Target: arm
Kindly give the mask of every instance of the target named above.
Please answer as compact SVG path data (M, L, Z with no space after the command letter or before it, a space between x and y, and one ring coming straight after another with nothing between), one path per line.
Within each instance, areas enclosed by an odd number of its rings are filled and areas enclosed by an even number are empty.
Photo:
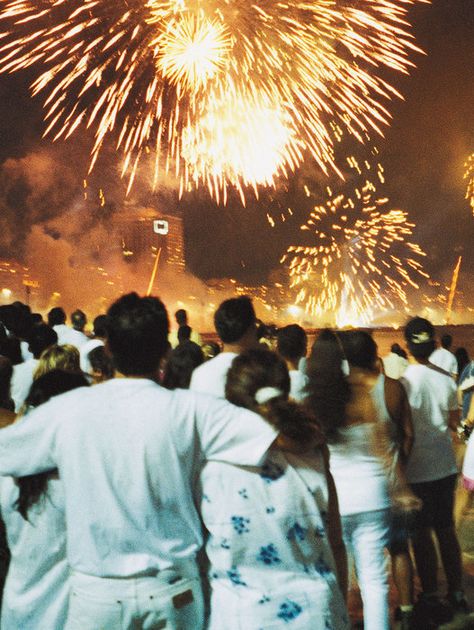
M327 530L329 543L331 547L335 561L338 581L344 600L347 598L348 580L348 572L347 555L342 536L342 530L335 484L329 468L329 450L324 446L323 453L325 462L326 476L328 488L328 507Z
M56 468L55 454L56 434L59 421L55 416L55 409L57 409L57 399L42 405L14 424L6 428L0 430L0 475L8 475L19 477L48 471Z
M276 430L260 416L246 409L238 407L222 399L200 394L194 394L196 403L195 414L195 421L200 440L201 449L206 460L217 460L238 465L256 466L260 464L268 450L275 440L278 434Z
M393 379L385 378L385 396L387 408L394 423L396 424L399 436L400 455L403 461L406 461L412 449L414 438L414 432L411 411L406 391L401 382Z

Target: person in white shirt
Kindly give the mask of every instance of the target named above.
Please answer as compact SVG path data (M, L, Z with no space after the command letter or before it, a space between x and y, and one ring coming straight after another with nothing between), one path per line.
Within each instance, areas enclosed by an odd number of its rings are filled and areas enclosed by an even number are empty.
M41 324L32 327L30 335L29 345L29 349L33 355L33 358L14 366L11 384L11 396L14 402L16 412L20 411L22 405L26 397L33 382L33 377L38 365L41 354L48 348L57 343L57 333L49 326L45 324Z
M95 317L93 324L93 337L89 339L79 348L80 356L80 365L83 372L87 374L91 374L91 367L89 359L88 361L88 356L91 351L98 347L103 346L106 338L107 330L106 331L107 317L104 313Z
M225 385L227 372L234 358L242 351L257 346L258 342L257 338L256 315L250 298L246 296L228 299L221 303L214 315L214 322L216 331L223 344L223 351L216 356L195 369L191 377L190 390L205 393L221 398L225 398Z
M440 368L451 375L455 379L457 379L458 371L458 365L456 357L450 350L452 343L452 335L446 334L441 337L441 347L434 350L429 358L430 363Z
M299 368L300 360L306 356L307 350L307 337L306 333L302 327L296 324L292 324L277 330L277 352L284 360L289 371L291 385L290 390L290 397L297 402L303 401L306 395L306 389L308 382L308 377Z
M202 544L202 532L193 494L200 468L205 460L254 466L260 463L277 436L276 431L257 414L235 407L226 401L181 390L169 391L156 384L161 357L167 349L168 319L165 307L157 298L139 296L133 293L121 298L109 308L107 344L113 358L118 377L90 388L82 388L55 398L32 412L29 417L0 432L0 474L18 476L35 474L57 468L65 490L68 559L72 572L71 581L72 589L66 630L96 630L159 629L200 630L203 626L203 605L196 555Z
M453 522L454 495L458 471L450 431L455 431L459 423L459 414L455 381L446 372L430 363L435 344L435 330L432 324L425 319L417 317L409 321L404 332L410 354L414 357L416 363L408 367L401 381L406 390L412 413L414 432L414 442L406 467L406 476L414 493L423 501L418 525L413 541L415 560L422 588L418 609L424 609L426 619L438 624L448 621L452 615L452 611L468 611L462 585L462 566L461 553ZM432 537L433 531L437 540L448 586L448 597L451 609L438 598L437 555Z
M55 307L48 312L48 323L56 332L58 336L58 345L64 345L68 344L76 346L79 349L82 345L86 343L88 339L86 335L79 329L72 328L66 325L66 314L62 307ZM77 325L80 326L83 320L80 314ZM81 311L75 311L72 315L78 313L84 315Z
M17 479L10 477L0 477L0 516L6 528L8 546L11 556L3 592L0 630L34 630L50 628L56 630L61 630L66 622L69 594L69 582L70 572L66 557L66 526L64 510L64 493L62 483L55 471ZM87 386L85 376L55 370L34 381L26 401L27 410L37 407L52 397L78 387Z
M233 361L227 376L226 398L235 404L261 414L280 431L280 435L287 436L298 445L299 455L272 448L261 467L238 466L219 461L207 462L201 474L201 511L204 524L209 534L206 544L211 591L209 630L229 630L288 627L297 630L347 630L350 626L342 592L346 590L347 566L334 485L328 470L328 454L324 439L311 414L293 401L288 400L290 381L285 362L277 354L261 347L241 352Z

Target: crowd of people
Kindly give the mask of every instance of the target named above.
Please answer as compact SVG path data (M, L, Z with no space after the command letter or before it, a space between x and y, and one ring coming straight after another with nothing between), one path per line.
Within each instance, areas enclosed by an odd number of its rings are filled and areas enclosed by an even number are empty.
M432 630L456 616L467 616L470 611L463 588L462 558L454 518L459 525L469 508L474 490L474 438L468 437L474 421L474 365L465 352L450 353L452 338L444 336L438 349L434 327L428 320L415 316L403 328L408 353L397 343L382 360L372 335L362 330L320 330L309 350L306 331L297 324L271 328L259 325L251 299L243 296L222 301L213 318L219 343L203 340L180 308L172 332L166 307L159 299L129 293L95 318L90 333L85 313L76 309L68 318L62 307L51 308L45 320L20 302L0 307L0 517L4 535L0 545L0 567L4 576L0 630L108 630L173 628L177 630L348 630L352 627L347 605L351 558L362 598L364 630L390 630L393 614L401 630ZM468 443L460 478L453 443L459 433ZM395 612L389 609L389 558L398 600ZM441 594L438 581L438 550L448 591ZM454 505L458 482L460 501Z

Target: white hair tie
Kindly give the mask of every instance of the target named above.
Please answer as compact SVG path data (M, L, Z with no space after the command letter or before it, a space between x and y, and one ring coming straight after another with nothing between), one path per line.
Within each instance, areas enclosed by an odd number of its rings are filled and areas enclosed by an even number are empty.
M269 386L258 389L255 394L255 401L260 405L264 404L275 398L280 397L284 395L283 391L274 387Z
M428 332L424 331L419 333L415 333L410 336L410 341L414 344L416 345L425 343L431 341L432 337L431 336Z

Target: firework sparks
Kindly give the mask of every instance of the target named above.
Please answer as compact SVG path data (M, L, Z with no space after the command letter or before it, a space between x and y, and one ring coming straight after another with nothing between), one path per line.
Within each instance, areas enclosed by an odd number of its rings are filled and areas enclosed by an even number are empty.
M397 209L388 209L388 198L378 197L376 186L372 180L384 181L383 167L377 164L375 178L369 162L360 163L356 158L352 157L347 160L351 170L362 183L349 194L336 194L327 187L328 199L324 205L315 205L306 223L300 229L310 233L314 245L299 245L289 247L282 261L289 265L291 284L298 291L296 303L304 303L307 312L314 316L336 319L338 326L349 322L362 324L370 321L376 311L396 308L401 304L406 307L408 303L406 291L408 287L419 288L413 277L428 278L418 258L425 255L419 246L406 240L412 235L414 224L407 221L407 213ZM306 185L306 197L314 196Z
M467 182L467 188L465 198L469 203L474 215L474 153L469 156L469 157L465 164L466 172L465 170L464 178Z
M382 102L398 94L381 76L385 68L407 73L412 65L408 55L416 50L406 17L410 5L430 0L324 0L276 2L272 0L93 0L3 0L0 16L3 32L0 50L0 72L9 73L35 65L39 72L32 85L32 94L44 94L46 133L55 139L70 137L80 125L94 129L91 163L92 168L107 135L113 132L123 156L123 175L128 174L130 187L143 152L155 151L155 184L160 167L174 170L181 179L182 188L204 182L215 196L224 196L228 184L238 187L243 197L243 187L274 184L274 178L294 169L308 152L324 172L337 171L329 122L334 119L361 141L372 130L380 131L390 118ZM237 119L231 128L229 146L223 139L228 134L232 115ZM264 132L254 134L257 126L261 126ZM261 153L252 149L259 145Z

